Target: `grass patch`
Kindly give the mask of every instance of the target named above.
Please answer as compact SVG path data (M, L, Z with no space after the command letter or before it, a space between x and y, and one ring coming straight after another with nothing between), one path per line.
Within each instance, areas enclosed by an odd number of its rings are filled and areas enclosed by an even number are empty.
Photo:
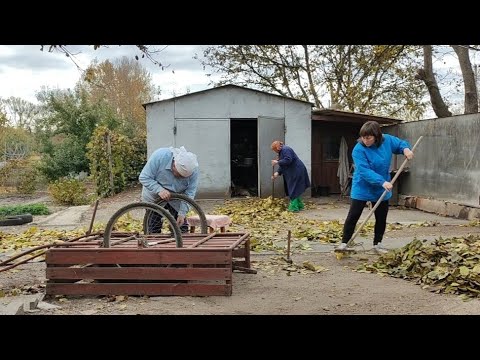
M18 205L0 206L0 218L2 217L14 215L19 215L28 213L34 215L46 215L50 214L50 211L46 205L41 203L36 204Z

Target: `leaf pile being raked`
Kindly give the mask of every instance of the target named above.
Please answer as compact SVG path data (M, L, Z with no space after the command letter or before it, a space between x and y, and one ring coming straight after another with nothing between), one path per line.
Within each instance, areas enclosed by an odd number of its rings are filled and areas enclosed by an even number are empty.
M362 264L354 271L384 274L394 277L410 280L433 292L461 295L464 299L480 297L480 235L470 235L465 237L457 237L444 239L440 238L430 243L416 239L403 247L392 251L379 257L375 262Z
M216 214L221 214L228 215L232 220L232 226L228 229L231 231L247 231L250 235L250 242L252 251L260 252L263 251L275 251L280 253L284 253L287 237L288 230L292 231L292 251L302 249L308 249L310 245L305 241L298 241L301 239L297 235L297 230L303 229L304 227L311 228L316 221L302 218L298 214L287 211L288 202L283 199L272 199L272 196L264 199L258 198L251 198L235 200L226 200L223 206L217 207L213 212ZM306 208L312 207L311 203L305 203Z
M287 211L288 199L273 199L269 197L264 199L258 198L250 198L238 200L226 200L223 206L215 208L213 213L227 215L233 220L229 231L247 231L250 235L251 249L258 252L263 251L276 251L284 254L288 230L291 230L292 238L292 251L310 249L310 242L314 241L322 243L336 243L341 240L343 225L338 221L327 221L308 219L301 216L302 212L294 213ZM362 230L361 235L372 234L374 223L369 222ZM318 208L313 202L305 202L305 210Z

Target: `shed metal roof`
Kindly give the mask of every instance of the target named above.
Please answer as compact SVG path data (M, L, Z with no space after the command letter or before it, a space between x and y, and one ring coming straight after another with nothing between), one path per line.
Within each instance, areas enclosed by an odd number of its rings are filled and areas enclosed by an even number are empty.
M309 104L314 107L314 104L310 102L293 98L267 92L240 86L232 84L224 85L203 90L186 94L180 96L174 97L167 99L160 100L149 102L142 104L143 108L150 104L168 101L176 99L182 98L193 95L208 92L214 90L225 88L237 88L264 94L266 95L279 97L285 99L294 100L292 101L297 101Z
M399 119L365 114L363 113L332 109L318 109L316 110L312 110L312 120L323 121L332 121L331 117L335 117L335 122L356 123L361 124L367 121L373 120L377 122L382 125L392 125L401 123L403 120Z

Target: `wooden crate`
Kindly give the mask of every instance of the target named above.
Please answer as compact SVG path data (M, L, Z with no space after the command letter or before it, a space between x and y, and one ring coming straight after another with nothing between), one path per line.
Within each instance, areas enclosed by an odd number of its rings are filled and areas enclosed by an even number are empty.
M89 245L84 241L77 247L49 249L46 254L47 276L46 295L150 295L200 296L223 295L232 295L232 273L235 268L249 272L250 266L250 248L247 234L233 233L216 233L207 235L203 234L184 234L182 248L176 248L175 241L166 235L150 235L141 239L123 234L111 240L112 248L101 248L96 244ZM243 260L233 260L239 257Z

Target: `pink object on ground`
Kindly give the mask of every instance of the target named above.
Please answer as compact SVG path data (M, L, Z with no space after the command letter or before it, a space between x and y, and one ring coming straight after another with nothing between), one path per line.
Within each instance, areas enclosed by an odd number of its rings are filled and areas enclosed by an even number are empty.
M219 227L223 233L227 227L231 224L231 220L229 216L225 215L206 215L207 225L214 231ZM201 225L200 219L198 215L197 215L187 217L187 222L191 227L194 232L194 228Z

